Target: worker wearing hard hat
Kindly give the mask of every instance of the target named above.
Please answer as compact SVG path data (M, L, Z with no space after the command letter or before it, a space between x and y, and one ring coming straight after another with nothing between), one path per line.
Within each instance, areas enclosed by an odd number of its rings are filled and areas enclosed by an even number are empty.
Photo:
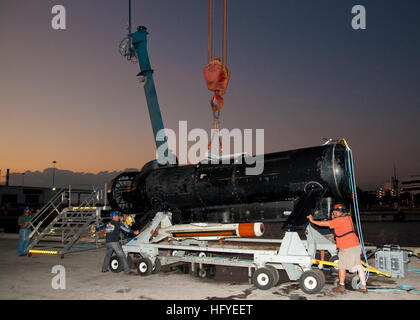
M122 263L125 274L131 274L130 269L128 265L127 259L119 242L120 238L120 230L127 233L131 233L131 230L122 225L119 220L119 213L116 211L112 211L110 215L111 220L106 224L100 226L96 228L96 230L100 229L105 228L106 236L106 246L107 250L106 254L102 268L102 272L107 272L112 255L114 251ZM136 235L140 233L137 229L136 231L132 232Z
M312 215L307 216L310 222L321 227L328 227L334 230L336 241L336 245L339 250L338 258L339 256L339 284L332 290L336 292L345 292L345 287L346 269L350 272L356 272L357 270L360 280L358 291L365 293L367 293L366 282L366 278L363 267L360 262L361 250L360 243L355 231L351 217L343 204L335 204L332 210L332 219L324 221L315 221Z

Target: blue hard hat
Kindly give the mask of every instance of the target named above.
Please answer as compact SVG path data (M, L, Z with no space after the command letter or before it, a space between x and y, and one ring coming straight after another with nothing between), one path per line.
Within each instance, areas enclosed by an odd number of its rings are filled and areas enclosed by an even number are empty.
M27 211L31 209L28 207L24 207L24 211Z
M110 217L112 218L116 216L119 216L119 212L117 211L113 211L110 213Z

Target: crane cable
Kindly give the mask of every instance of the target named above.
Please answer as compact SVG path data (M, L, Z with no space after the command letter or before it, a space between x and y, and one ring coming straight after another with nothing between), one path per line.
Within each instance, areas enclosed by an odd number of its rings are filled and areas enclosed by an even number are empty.
M138 61L135 49L134 48L132 42L132 10L131 0L129 0L128 3L128 24L127 29L128 33L126 37L121 41L119 46L118 49L119 49L119 53L123 56L129 61L133 63L137 63Z
M213 59L213 0L208 0L208 49L207 64L204 70L204 74L208 89L214 92L214 94L210 102L210 104L213 114L213 126L214 130L208 148L211 149L211 144L215 136L218 135L219 152L222 152L222 143L219 131L220 121L219 122L220 112L224 103L222 96L226 91L230 77L230 73L226 66L227 62L227 0L223 0L223 28L222 51L222 59L217 57Z

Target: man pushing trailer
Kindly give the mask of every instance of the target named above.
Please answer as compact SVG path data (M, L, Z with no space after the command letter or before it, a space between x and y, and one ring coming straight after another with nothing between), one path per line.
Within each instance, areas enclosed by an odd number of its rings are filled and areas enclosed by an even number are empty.
M113 210L110 215L111 219L108 223L97 227L96 230L105 228L106 236L106 246L107 250L106 254L102 268L102 272L107 272L108 270L111 257L114 251L118 257L123 266L124 272L127 274L131 274L127 259L119 242L120 238L120 230L127 233L137 235L139 234L139 229L133 232L129 229L122 225L119 219L119 212Z
M333 288L333 291L338 292L345 292L345 287L346 269L350 272L358 272L361 283L358 289L359 292L367 293L366 283L366 279L363 267L360 262L361 250L360 243L355 231L351 217L349 212L348 212L343 204L334 204L332 215L333 219L324 221L315 221L312 215L307 216L310 222L318 226L327 227L334 230L336 241L336 245L339 250L339 267L338 265L339 273L339 284Z

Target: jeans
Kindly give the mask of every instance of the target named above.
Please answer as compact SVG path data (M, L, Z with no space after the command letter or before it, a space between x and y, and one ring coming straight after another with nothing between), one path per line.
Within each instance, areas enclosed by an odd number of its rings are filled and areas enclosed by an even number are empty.
M28 229L21 228L19 231L19 238L18 247L17 252L18 250L18 255L24 255L24 253L29 243L29 236L32 230Z
M115 252L123 266L124 271L127 275L130 271L130 269L128 265L127 259L119 242L108 242L110 243L106 243L106 250L107 248L106 254L102 268L102 272L108 270L109 264L113 253L115 250Z

